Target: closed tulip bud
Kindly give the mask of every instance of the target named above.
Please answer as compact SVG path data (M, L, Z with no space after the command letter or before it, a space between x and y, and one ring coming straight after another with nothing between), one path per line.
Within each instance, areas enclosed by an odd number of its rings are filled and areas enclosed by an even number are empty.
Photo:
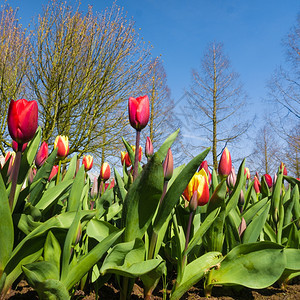
M263 177L264 177L267 184L270 189L273 185L272 178L269 174L268 174L264 174Z
M152 156L153 156L154 152L153 145L151 140L150 137L147 137L146 141L145 152L146 157L149 158Z
M75 246L78 244L81 239L82 235L82 227L80 222L79 222L76 232L75 236L74 236L72 241L72 245Z
M28 179L28 183L30 184L32 183L37 172L36 168L32 167L29 169Z
M110 178L111 172L109 164L106 162L104 162L101 167L100 174L100 179L105 182L106 181Z
M92 198L96 198L98 193L98 181L97 177L94 177L93 184L91 190L91 196Z
M8 111L8 118L7 120L9 133L13 140L20 144L24 144L30 141L34 136L38 126L38 105L36 101L28 101L24 99L22 99L15 101L11 100Z
M121 160L122 166L125 162L126 167L130 167L131 166L131 162L128 152L124 151L121 151Z
M218 168L218 172L221 177L225 177L229 175L232 169L232 165L231 156L229 151L226 146L223 152L221 158L219 162Z
M227 186L231 189L233 189L235 185L237 177L236 176L235 169L233 166L232 169L230 173L226 179Z
M209 188L207 175L204 169L201 169L199 172L195 173L195 174L190 181L183 194L187 201L190 201L195 191L197 191L197 200L198 206L202 206L208 203L209 199Z
M242 213L244 204L245 202L244 193L242 189L239 196L239 199L238 204L240 208L240 212Z
M244 175L246 175L246 179L249 180L250 178L250 172L249 168L245 167L244 170Z
M49 176L48 181L52 181L51 180L55 175L57 175L59 166L57 165L53 166L53 167Z
M44 164L48 157L48 144L44 141L41 145L39 150L36 156L35 161L35 165L39 168Z
M254 189L256 193L256 194L260 193L261 189L261 185L257 177L255 175L254 179L254 183L253 187L254 185Z
M198 171L201 171L199 170L204 169L208 177L209 185L211 184L211 176L212 176L208 168L208 164L206 160L204 160L200 165Z
M247 226L246 222L244 218L245 217L242 217L240 226L238 227L238 231L240 238L245 230L246 230Z
M18 150L18 144L17 142L13 140L12 143L12 147L15 152L19 151ZM24 152L28 144L29 143L24 143L22 146L21 152Z
M283 175L286 176L287 176L287 170L284 164L282 163L284 162L281 162L280 167L281 170L283 170Z
M198 206L197 191L195 191L192 196L190 201L189 202L189 207L191 211L195 211L196 210Z
M165 181L169 181L171 178L173 174L173 158L171 148L169 148L165 159L163 163L164 177Z
M273 179L273 183L275 186L277 179L277 173L274 173Z
M142 151L142 147L140 145L139 147L139 151L138 158L139 162L140 162L142 158L142 153L143 155ZM136 146L132 145L131 145L132 148L135 154Z
M15 152L11 151L13 152L9 151L6 155L5 158L5 162L9 160L9 164L7 174L7 176L10 176L12 172L13 167L15 159Z
M62 136L60 135L56 137L54 144L54 149L58 148L57 153L57 157L60 159L64 159L69 153L69 146L68 137L66 136Z
M93 164L93 157L90 155L83 155L82 163L84 166L86 172L90 170L92 168Z
M143 129L147 124L149 120L149 113L150 109L149 106L149 100L147 95L144 96L135 98L131 97L129 98L128 105L129 119L131 126L135 129L139 131Z

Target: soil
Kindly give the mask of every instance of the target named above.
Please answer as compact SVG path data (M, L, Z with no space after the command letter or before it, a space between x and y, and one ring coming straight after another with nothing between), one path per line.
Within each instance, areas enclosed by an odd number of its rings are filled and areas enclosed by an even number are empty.
M287 286L285 290L275 285L265 289L255 290L241 287L241 288L220 287L216 286L213 288L212 295L209 299L212 300L283 300L296 300L300 299L300 278L298 278ZM27 300L37 300L39 299L37 294L23 279L17 286L16 288L10 291L5 299L10 300L18 299ZM115 287L113 283L106 283L99 291L99 299L104 299L115 300L119 299L119 290ZM207 300L201 287L195 286L188 291L182 298L182 300ZM77 300L92 300L96 299L95 293L93 292L85 294L83 291L77 291L74 298ZM143 299L143 289L136 283L133 288L132 296L132 300ZM163 299L163 291L157 287L153 294L153 300ZM166 292L170 294L170 291Z

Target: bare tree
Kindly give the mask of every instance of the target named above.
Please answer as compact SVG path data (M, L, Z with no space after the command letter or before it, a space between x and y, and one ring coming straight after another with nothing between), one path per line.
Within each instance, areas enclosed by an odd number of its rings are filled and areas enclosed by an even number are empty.
M192 119L196 130L202 136L206 138L212 147L213 163L213 167L217 170L218 162L218 155L228 144L236 141L248 129L249 125L245 118L239 118L239 113L245 104L245 96L242 86L239 82L239 75L231 70L229 59L225 56L222 43L216 43L214 42L209 44L202 60L200 71L192 70L192 84L189 95L189 113L187 117Z
M57 134L68 135L70 142L70 153L93 153L102 157L102 161L118 147L120 142L120 134L123 130L126 123L124 122L127 100L132 93L138 89L139 78L146 72L144 68L150 54L148 50L140 40L135 30L133 21L128 20L122 9L115 4L100 14L94 14L91 7L86 14L81 13L79 5L74 8L62 2L51 1L39 17L35 35L32 39L31 71L28 77L30 81L30 89L40 103L40 113L44 140L51 142Z
M25 76L28 66L28 61L30 53L28 35L26 38L26 30L19 24L17 16L17 11L7 5L1 6L0 17L0 108L1 112L0 131L0 150L3 156L6 148L11 145L11 139L8 134L7 129L7 113L10 100L24 97L25 80Z

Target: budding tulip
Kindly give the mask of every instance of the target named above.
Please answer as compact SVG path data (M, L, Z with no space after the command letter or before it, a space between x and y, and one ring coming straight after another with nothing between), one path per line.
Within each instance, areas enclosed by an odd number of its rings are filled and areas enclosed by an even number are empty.
M9 133L13 140L20 144L24 144L30 141L34 136L38 126L38 105L36 101L28 101L24 99L22 99L15 101L11 100L8 111L8 118L7 120Z
M255 175L254 180L254 187L256 194L260 193L261 187L261 185L257 177Z
M219 162L218 168L218 172L221 177L225 177L229 175L232 169L232 164L230 152L228 151L227 147L226 147L223 152L221 158Z
M54 166L53 166L52 170L49 176L48 181L52 181L50 180L58 173L58 169L59 167L60 166L56 165Z
M208 203L209 199L209 188L207 175L204 169L201 169L199 172L195 173L195 174L190 181L183 194L187 201L190 201L195 191L197 191L197 200L198 206L202 206Z
M93 184L91 190L91 196L92 198L96 198L98 194L98 181L97 177L94 177Z
M9 160L9 164L7 172L7 176L9 177L11 175L15 159L16 154L14 153L16 152L10 151L8 153L7 151L5 158L5 162Z
M56 137L54 144L54 149L58 148L57 155L58 158L60 159L64 159L69 153L69 146L68 137L66 136L62 136L60 135Z
M12 140L12 147L15 152L19 151L18 150L18 143L16 141ZM22 146L21 152L24 152L28 144L29 143L24 143Z
M41 145L36 156L35 161L35 165L39 168L44 164L48 157L48 144L44 141Z
M135 98L131 97L129 99L128 105L129 117L130 123L132 127L138 131L142 130L147 124L149 119L149 100L147 95L144 96Z
M264 174L263 177L264 177L267 184L270 189L273 185L272 178L269 174L268 174Z
M208 177L209 184L211 184L211 178L212 176L208 168L208 164L206 160L202 161L202 162L199 167L198 172L202 169L204 169Z
M227 186L231 189L233 189L235 185L237 177L236 176L235 169L233 166L232 169L230 173L226 179Z
M283 170L283 175L286 176L287 176L287 170L284 164L282 163L284 162L281 162L280 167L281 170Z
M145 155L148 159L149 158L152 156L153 156L154 151L152 142L150 138L151 137L147 137L146 141L145 150Z
M138 157L139 163L141 161L142 157L142 148L143 147L139 146L139 150ZM136 146L132 145L131 145L132 150L133 148L133 150L135 154Z
M29 169L28 179L28 183L30 184L32 183L37 172L36 168L32 167Z
M246 175L246 179L249 180L250 178L250 172L249 168L245 167L244 170L244 175Z
M171 148L169 148L165 159L163 164L164 176L165 181L169 181L171 178L173 174L173 158Z
M90 170L92 168L93 164L93 157L90 155L83 155L82 163L84 166L86 172Z
M126 167L130 167L131 166L131 162L128 152L124 151L121 151L121 162L123 166L124 162L125 162Z
M104 162L101 167L100 174L100 179L105 182L106 181L110 178L111 172L109 164L106 162Z

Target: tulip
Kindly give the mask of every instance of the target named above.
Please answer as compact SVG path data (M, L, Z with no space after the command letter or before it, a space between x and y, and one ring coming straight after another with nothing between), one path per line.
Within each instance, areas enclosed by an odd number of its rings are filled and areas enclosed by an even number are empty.
M164 179L165 181L169 181L171 178L173 174L173 158L171 148L169 148L165 159L163 163Z
M100 173L100 177L101 181L106 181L110 178L111 172L109 164L106 162L104 162L101 167Z
M45 141L41 144L40 148L37 153L35 160L35 165L39 168L44 164L48 157L48 145Z
M18 150L18 143L16 141L12 140L12 147L15 152L19 151ZM29 143L24 143L22 146L21 152L24 152L28 144Z
M58 148L57 153L57 157L60 159L64 159L69 153L69 146L68 137L66 136L62 136L60 135L56 137L54 144L54 149Z
M32 183L37 172L36 168L32 167L31 167L29 171L28 178L28 183L30 184Z
M30 141L34 136L37 129L38 123L38 105L36 101L28 101L24 99L21 99L16 101L11 100L8 111L8 118L7 120L9 133L13 140L20 144L24 144Z
M232 169L230 173L226 179L227 185L230 189L233 189L235 185L237 177L236 176L235 169L233 166Z
M254 180L254 187L256 194L260 193L261 187L261 185L257 177L255 175Z
M15 152L11 151L8 151L5 156L5 161L6 163L9 159L9 165L7 171L7 176L9 177L11 175L13 168L13 167L15 160L16 155Z
M280 167L281 170L283 170L283 175L286 176L287 176L287 171L286 166L282 163L284 162L281 162Z
M190 201L195 191L197 191L197 202L198 206L202 206L208 203L209 199L209 188L207 175L203 168L201 170L194 175L190 181L183 194L187 201Z
M264 177L267 184L270 189L273 185L272 178L269 174L268 174L264 174L263 177Z
M90 170L92 168L93 164L93 157L90 155L84 155L82 161L82 165L83 163L86 172Z
M115 183L114 178L113 178L110 183L105 183L105 190L110 189L112 189L115 185Z
M142 158L142 153L143 155L142 151L142 148L143 147L139 146L138 161L140 162ZM131 149L132 148L134 153L135 153L136 147L137 146L131 145Z
M147 137L146 141L145 150L145 155L148 159L153 156L154 152L153 145L151 140L150 137Z
M226 147L223 152L221 158L219 162L218 168L218 172L221 177L225 177L229 175L232 169L232 164L230 152L228 151L227 147Z
M60 166L57 165L53 166L52 170L49 176L48 181L52 181L51 180L58 172L59 167Z
M98 181L97 177L94 177L93 184L91 190L91 196L92 198L96 198L98 193Z
M244 217L242 217L241 222L241 223L238 228L238 233L240 237L241 237L243 233L246 229L247 227L246 221L245 221Z
M131 97L129 99L128 105L129 119L131 126L138 131L141 131L147 124L149 120L149 110L150 112L149 105L149 100L147 95L144 96L135 98Z
M246 175L246 179L249 180L250 178L250 172L249 168L245 167L244 170L244 175Z
M131 166L131 162L128 152L124 151L121 151L121 160L122 166L125 162L126 167L130 167Z
M211 178L212 176L208 168L208 165L206 160L204 160L200 165L198 171L201 171L199 170L204 169L207 174L208 178L209 184L211 184Z

